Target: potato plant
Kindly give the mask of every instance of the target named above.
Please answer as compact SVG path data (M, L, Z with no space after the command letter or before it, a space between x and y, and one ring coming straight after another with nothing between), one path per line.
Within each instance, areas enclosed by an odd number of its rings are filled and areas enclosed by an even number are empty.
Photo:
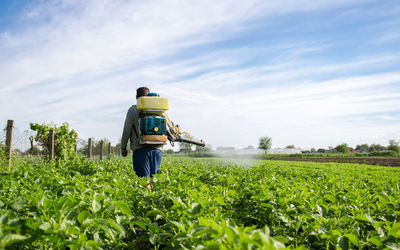
M255 166L243 167L237 160L203 159L164 157L160 173L152 180L153 192L143 188L149 181L135 176L129 159L113 159L101 162L90 161L78 157L66 161L50 162L36 158L21 158L16 159L10 172L3 163L0 178L0 248L19 249L35 248L104 249L151 249L155 248L214 249L277 249L286 247L296 249L358 249L362 248L395 249L400 248L400 169L374 166L330 163L290 162L281 161L267 162L250 162Z

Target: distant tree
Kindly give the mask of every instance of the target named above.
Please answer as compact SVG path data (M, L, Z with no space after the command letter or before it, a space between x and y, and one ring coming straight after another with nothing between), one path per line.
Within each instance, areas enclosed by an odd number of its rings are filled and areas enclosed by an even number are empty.
M286 149L294 149L296 147L293 145L290 145L286 146Z
M38 146L34 145L32 146L30 146L32 147L28 149L24 152L22 153L25 155L39 155L43 152L42 151Z
M313 153L317 152L316 151L316 149L315 148L311 148L310 152Z
M174 154L174 150L172 149L168 149L164 152L167 154Z
M212 146L209 144L208 143L205 147L199 146L196 145L195 150L197 152L211 152L212 150Z
M388 145L387 149L395 152L400 152L400 149L399 142L398 142L394 140L390 140L389 143L389 147Z
M195 151L200 150L208 150L204 148L200 149L202 148L200 146L196 146L190 143L182 142L180 142L179 145L180 152L182 152L186 154L190 153L195 150ZM184 136L189 139L195 140L196 138L193 136L186 133Z
M362 145L357 145L355 149L359 151L364 151L369 152L370 150L370 148L368 144L360 144Z
M342 144L336 146L335 149L337 152L342 153L348 153L350 149L349 148L347 144L346 143L342 143Z
M266 153L271 149L272 145L272 139L269 137L261 137L259 140L259 144L258 149L260 149L264 151L264 153Z
M32 136L29 137L30 144L30 148L24 152L22 153L25 155L40 155L41 153L41 149L36 145L34 145L34 137Z
M316 151L319 153L325 153L326 151L326 149L320 148Z
M186 154L187 153L189 153L193 151L193 145L189 143L184 142L180 142L179 145L180 152L182 152Z
M78 148L78 152L84 154L88 153L87 152L88 146L88 141L81 138L80 137L77 141Z
M246 149L252 149L256 148L252 145L250 145L245 148Z
M93 146L92 151L94 155L100 155L101 151L101 142L103 139L103 154L104 156L107 152L108 148L109 140L105 138L98 140L93 140Z
M379 144L372 144L369 146L369 150L372 152L377 151L382 151L386 149L385 147Z
M116 145L112 147L112 153L115 154L120 154L121 150L121 143L117 143Z

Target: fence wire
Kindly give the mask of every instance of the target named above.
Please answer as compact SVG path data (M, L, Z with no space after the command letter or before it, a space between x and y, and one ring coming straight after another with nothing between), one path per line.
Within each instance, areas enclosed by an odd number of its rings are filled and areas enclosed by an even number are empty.
M6 123L5 125L2 121L0 124L1 128L0 139L0 144L5 144L6 136Z
M36 132L31 130L24 130L19 127L21 126L15 126L15 122L12 132L12 148L13 152L18 153L23 155L36 154L44 154L44 150L34 139ZM101 139L96 139L92 138L92 156L98 156L101 154L101 150L100 141L104 140L103 141L103 156L107 158L109 151L109 140L105 138ZM78 138L77 143L77 152L87 155L88 153L88 138ZM7 125L7 120L5 123L4 121L0 123L1 128L0 139L0 144L5 145L6 141ZM120 155L121 151L118 145L111 145L111 155Z

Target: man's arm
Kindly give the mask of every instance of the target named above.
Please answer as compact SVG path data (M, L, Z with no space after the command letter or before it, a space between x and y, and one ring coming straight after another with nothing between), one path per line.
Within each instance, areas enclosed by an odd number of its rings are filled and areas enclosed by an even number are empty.
M129 140L131 137L133 126L134 119L132 110L130 108L127 113L125 121L122 135L121 140L121 148L122 156L127 156L128 152L127 148L127 144Z

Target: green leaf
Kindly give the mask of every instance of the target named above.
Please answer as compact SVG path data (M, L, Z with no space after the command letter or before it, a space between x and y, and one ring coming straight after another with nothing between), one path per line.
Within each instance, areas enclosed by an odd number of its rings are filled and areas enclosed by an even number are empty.
M151 244L155 245L161 240L161 236L158 234L154 233L150 233L149 240Z
M100 202L96 200L96 195L95 195L92 201L92 210L95 214L96 213L101 209L101 204Z
M363 221L368 222L373 225L374 223L375 225L375 222L371 217L370 215L366 214L358 214L355 218Z
M286 237L279 235L275 236L272 238L274 239L282 243L283 244L287 244L285 243L289 242L289 238L288 240Z
M120 224L116 222L111 220L110 222L109 222L112 227L120 233L122 237L124 237L126 233L125 228Z
M110 240L115 241L115 236L113 230L106 225L102 224L100 224L99 227L105 232L109 239L112 239Z
M397 238L400 238L400 222L396 222L392 227L388 235L391 235Z
M358 247L359 245L359 240L357 236L358 235L352 234L347 234L343 235L346 236L351 242L353 244Z
M379 237L374 236L374 237L369 238L368 241L379 247L383 245Z
M271 240L271 238L267 232L259 232L260 240L261 238L263 242L267 244L270 244Z
M89 211L85 210L80 212L79 213L77 218L80 224L84 224L83 223L90 215Z
M144 230L147 230L147 228L144 222L140 221L135 221L132 223L138 226Z
M384 246L392 250L399 250L400 249L399 245L395 244L397 243L392 242L390 243L388 243Z
M26 203L25 201L19 201L17 202L12 204L11 207L15 210L17 211L22 210Z
M114 201L113 204L115 206L120 210L121 210L121 212L130 217L134 216L133 215L131 210L129 206L126 202L122 201Z
M9 225L12 227L19 227L23 225L24 223L25 225L25 220L21 219L13 219L9 221L8 224Z
M182 223L175 221L171 221L169 222L176 226L179 230L180 231L185 231L184 225Z
M0 238L1 245L4 247L9 246L12 244L28 239L28 237L22 235L16 234L8 234Z
M50 229L51 228L51 224L47 222L45 222L43 223L38 227L44 231L46 231Z
M210 250L221 250L221 247L223 247L219 244L213 243L209 243L206 245L199 249Z
M227 236L227 237L230 242L235 243L238 239L238 234L234 229L230 227L226 227L225 232L225 233Z
M162 218L162 212L158 210L151 210L147 212L145 216L147 218L153 219L153 218ZM156 220L158 219L155 219Z
M190 213L194 215L200 212L202 208L201 204L193 203L192 206L191 210L190 208Z
M79 235L80 233L80 231L78 227L76 226L69 226L66 231L67 235Z
M338 245L341 249L345 250L349 249L349 240L346 236L342 236L338 238Z
M95 249L99 246L104 245L100 242L98 242L93 240L90 240L86 241L86 246L88 246L92 248L96 248Z
M36 230L38 229L41 224L42 224L44 223L40 220L31 218L29 219L25 219L25 226L26 226L31 229Z
M51 206L52 205L52 201L48 198L44 198L43 201L43 206L44 210L48 210Z
M94 240L98 242L102 242L104 238L102 233L101 235L99 232L95 232L93 235Z
M221 205L226 205L226 203L223 197L219 196L213 199Z
M2 224L6 224L7 223L9 218L8 215L9 214L3 214L0 218L0 223Z
M317 209L319 214L321 217L325 217L327 213L327 211L325 207L326 206L321 205L317 205Z

